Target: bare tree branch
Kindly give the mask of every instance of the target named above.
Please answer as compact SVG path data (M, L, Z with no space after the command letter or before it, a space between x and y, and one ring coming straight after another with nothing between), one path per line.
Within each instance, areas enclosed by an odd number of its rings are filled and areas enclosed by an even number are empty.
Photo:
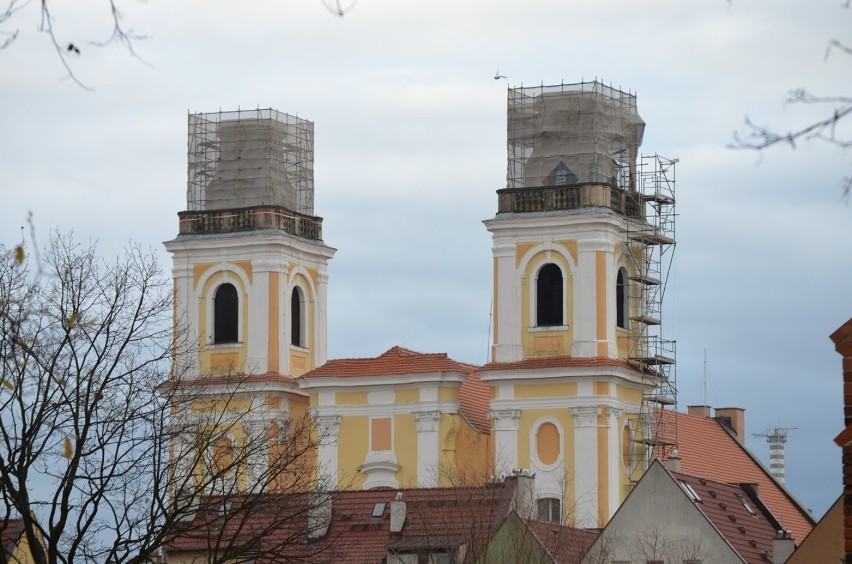
M202 378L174 367L191 365L174 356L190 349L181 334L173 335L172 285L150 253L131 245L123 256L109 263L98 258L95 249L54 233L40 256L40 268L33 271L18 249L0 246L0 506L4 525L19 518L37 564L79 562L145 563L189 532L203 532L200 552L207 562L239 562L307 543L309 515L320 499L315 492L328 486L316 475L315 453L320 437L310 418L278 410L272 418L265 401L256 401L250 376L238 373ZM317 561L316 555L302 549L306 561Z

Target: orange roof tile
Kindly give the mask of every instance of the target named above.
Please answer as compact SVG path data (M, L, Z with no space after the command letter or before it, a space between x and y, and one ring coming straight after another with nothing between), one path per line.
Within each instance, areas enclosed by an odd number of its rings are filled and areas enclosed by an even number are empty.
M459 392L459 409L462 414L474 428L476 430L482 433L490 433L490 422L487 417L490 407L491 387L487 384L481 381L477 373L473 372L468 377L465 382L461 385Z
M714 419L667 410L661 410L661 418L666 439L676 442L683 473L732 484L757 484L758 494L777 520L787 529L791 530L796 542L801 542L815 525L814 519L792 495L770 475L768 471L720 424Z
M299 379L305 379L329 377L345 378L354 377L375 377L436 372L457 372L470 373L476 370L476 366L451 360L446 353L421 353L395 346L378 357L366 358L336 359L328 361L323 365L302 375Z

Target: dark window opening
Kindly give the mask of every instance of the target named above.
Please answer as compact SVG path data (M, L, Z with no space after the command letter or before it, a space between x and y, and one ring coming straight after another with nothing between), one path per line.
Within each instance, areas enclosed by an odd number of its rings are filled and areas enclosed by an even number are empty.
M238 327L239 317L238 312L239 304L237 290L232 284L227 283L221 285L217 290L214 296L214 338L213 340L215 344L228 343L234 343L238 342Z
M291 297L291 344L295 346L303 346L302 341L302 304L300 292L299 288L294 288Z
M563 283L562 272L556 264L546 264L539 272L537 280L537 326L563 326Z
M548 522L561 523L561 500L554 498L542 498L537 501L538 520Z
M627 302L626 289L627 291L625 269L622 268L618 270L616 285L616 299L617 321L617 326L620 328L626 328L627 318Z

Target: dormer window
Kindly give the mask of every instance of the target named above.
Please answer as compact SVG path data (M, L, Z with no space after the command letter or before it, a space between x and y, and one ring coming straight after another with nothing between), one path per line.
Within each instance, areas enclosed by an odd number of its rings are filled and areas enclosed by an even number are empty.
M239 302L236 288L231 283L226 283L219 286L214 295L214 321L213 340L214 344L237 343L239 340L238 333L239 311Z

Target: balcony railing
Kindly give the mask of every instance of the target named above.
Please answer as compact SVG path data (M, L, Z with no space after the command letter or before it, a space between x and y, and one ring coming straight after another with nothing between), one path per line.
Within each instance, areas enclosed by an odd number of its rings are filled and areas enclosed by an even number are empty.
M588 183L575 185L534 187L528 188L509 188L498 190L498 213L520 213L563 210L591 207L605 207L628 217L641 218L643 210L641 195L637 192L615 188L607 184Z
M257 206L255 207L214 210L179 212L180 234L205 234L241 232L269 229L277 229L292 235L316 241L322 240L322 218L295 213L285 208L277 206Z

